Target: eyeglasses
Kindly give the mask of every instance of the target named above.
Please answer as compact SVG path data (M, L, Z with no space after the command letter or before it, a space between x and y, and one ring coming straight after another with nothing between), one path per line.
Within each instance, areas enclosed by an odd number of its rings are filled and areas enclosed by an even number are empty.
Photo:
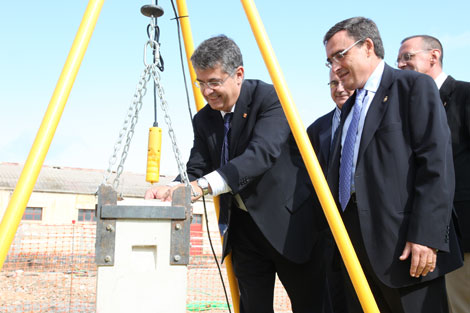
M206 82L197 81L199 80L194 81L195 86L200 89L202 90L206 88L207 87L211 89L216 89L218 88L225 83L225 81L235 73L237 69L235 69L225 78L223 80L219 80Z
M397 65L401 62L407 62L411 61L413 57L417 54L422 52L431 51L430 49L422 49L424 50L419 50L414 52L410 52L404 53L400 56L397 59L396 63Z
M339 64L342 59L344 58L348 51L362 41L366 39L367 38L363 38L355 42L350 46L342 51L338 52L334 55L332 56L331 61L328 57L326 64L325 64L328 68L332 68L333 62Z
M339 81L333 80L328 83L328 84L330 87L330 89L334 89L338 87L340 83Z

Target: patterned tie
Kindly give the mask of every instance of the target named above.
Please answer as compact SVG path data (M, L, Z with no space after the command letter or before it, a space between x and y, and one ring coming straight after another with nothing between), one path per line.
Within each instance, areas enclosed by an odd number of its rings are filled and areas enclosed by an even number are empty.
M355 144L359 121L362 109L363 101L367 93L366 89L360 89L356 95L351 122L348 129L342 150L340 163L339 184L339 200L342 210L344 211L351 197L351 179Z
M233 113L226 113L224 116L224 136L222 148L221 153L221 159L220 166L225 165L229 160L229 146L228 137L229 133L231 125L230 125ZM228 207L225 205L221 205L219 213L219 222L218 220L220 234L223 236L228 228Z
M221 154L221 160L220 165L222 166L229 162L229 149L228 136L230 128L230 125L233 113L226 113L224 117L224 136Z

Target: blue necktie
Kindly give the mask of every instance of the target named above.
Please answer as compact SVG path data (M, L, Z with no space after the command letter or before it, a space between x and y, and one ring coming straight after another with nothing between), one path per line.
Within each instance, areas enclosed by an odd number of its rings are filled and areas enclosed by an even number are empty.
M226 113L224 117L224 136L221 154L221 160L220 165L222 166L229 162L229 145L228 140L229 140L228 136L230 128L230 125L233 113Z
M367 91L364 89L360 89L357 93L353 109L353 113L343 146L341 156L339 178L339 200L342 210L344 211L351 197L351 179L353 163L355 142L364 98L365 98Z
M221 159L220 166L225 165L229 160L229 133L231 125L230 125L233 113L226 113L224 116L224 136L221 153ZM218 220L220 234L223 236L228 228L228 208L226 205L220 205L219 218L219 222ZM222 200L221 203L222 204Z

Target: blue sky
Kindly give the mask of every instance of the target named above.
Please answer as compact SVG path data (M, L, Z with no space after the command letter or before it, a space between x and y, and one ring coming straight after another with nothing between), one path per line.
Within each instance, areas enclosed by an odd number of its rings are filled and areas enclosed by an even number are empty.
M328 90L328 70L324 65L326 57L322 39L326 31L338 21L354 16L367 16L377 23L384 42L386 62L394 67L401 39L409 35L426 34L438 37L444 45L444 71L457 79L469 81L470 24L467 20L470 7L469 1L340 1L299 1L257 0L256 4L277 57L305 127L334 107ZM46 165L107 169L110 157L143 68L143 48L147 39L146 30L149 19L140 13L140 7L152 1L139 1L107 0L104 4L100 17L47 157L45 161ZM56 1L26 1L1 1L0 8L0 162L25 162L49 102L88 2L84 0ZM187 0L191 26L195 45L212 35L225 34L238 42L244 56L246 78L256 78L271 82L239 0ZM161 76L182 158L186 162L192 142L192 132L187 107L178 48L176 26L170 0L159 0L166 13L158 21L161 33L161 51L166 66ZM125 166L126 171L145 172L148 129L153 124L153 95L150 89L147 94ZM159 107L159 124L163 129L161 173L170 175L177 173L166 125ZM193 114L195 110L191 92L190 97Z

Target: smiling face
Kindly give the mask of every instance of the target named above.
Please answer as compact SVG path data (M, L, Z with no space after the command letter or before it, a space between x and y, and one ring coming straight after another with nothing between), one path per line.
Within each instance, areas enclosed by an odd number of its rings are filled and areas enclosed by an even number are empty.
M362 88L365 84L375 68L381 60L375 55L373 43L368 37L364 41L354 46L338 61L332 61L331 69L338 77L345 89L353 90ZM349 36L346 30L342 30L333 35L328 41L326 45L326 52L328 60L333 60L333 57L352 45L357 41L354 38Z
M201 91L205 99L212 109L220 111L231 112L232 108L236 102L239 96L244 75L244 70L243 66L239 66L231 76L223 70L221 66L217 65L215 68L201 69L195 68L197 79L197 81L201 83ZM221 85L215 88L211 88L204 84L209 82L223 82Z
M431 51L423 48L423 43L422 38L416 37L408 40L403 43L400 47L397 60L398 66L401 69L407 69L417 71L422 73L429 74L431 69L430 56ZM408 54L409 59L405 60L404 54Z
M343 84L341 82L336 74L331 70L330 73L330 82L329 82L331 97L337 106L341 109L343 105L347 100L353 93L353 91L344 88Z

